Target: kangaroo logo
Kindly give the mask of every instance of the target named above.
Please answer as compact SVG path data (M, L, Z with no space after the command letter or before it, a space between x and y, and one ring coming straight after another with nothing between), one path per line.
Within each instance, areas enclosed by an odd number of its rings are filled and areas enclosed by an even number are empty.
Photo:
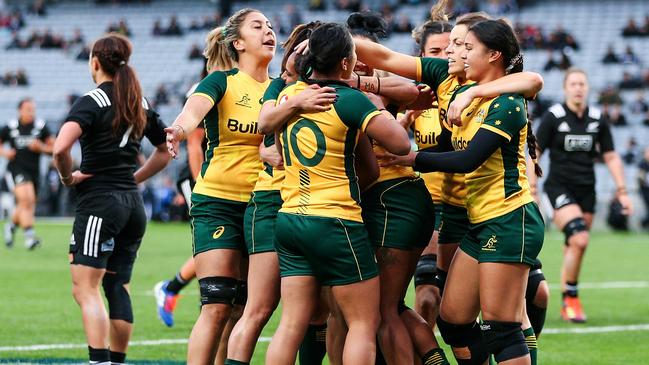
M496 236L494 235L492 235L486 243L482 246L482 250L484 251L488 251L492 252L496 251L496 243L498 242Z
M245 94L239 101L235 102L235 104L241 106L249 108L251 108L250 101L251 103L251 100L248 94Z

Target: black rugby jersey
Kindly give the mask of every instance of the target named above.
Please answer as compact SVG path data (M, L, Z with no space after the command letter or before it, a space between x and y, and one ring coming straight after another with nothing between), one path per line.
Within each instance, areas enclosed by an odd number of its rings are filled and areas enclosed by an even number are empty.
M595 185L594 159L603 153L615 150L609 124L603 119L600 109L589 107L585 110L581 119L564 104L555 104L545 113L536 132L539 147L542 151L546 149L550 149L550 170L547 182L565 185Z
M81 194L86 194L90 192L121 191L137 191L134 175L137 157L141 146L141 138L137 139L130 134L130 130L123 128L116 133L113 132L112 125L114 114L114 109L112 96L113 82L105 82L78 99L72 107L66 121L72 121L78 123L83 130L80 141L82 157L80 172L95 175L76 186L76 190ZM142 102L146 112L147 120L144 135L155 146L165 143L164 125L159 118L158 114L150 108L148 103L144 98Z
M34 140L38 139L44 142L52 135L44 120L40 119L36 119L33 123L25 124L21 123L16 119L12 119L4 126L0 132L0 139L3 142L8 142L16 152L15 158L9 162L7 167L10 172L25 172L34 177L38 176L39 170L40 154L30 151L29 146Z

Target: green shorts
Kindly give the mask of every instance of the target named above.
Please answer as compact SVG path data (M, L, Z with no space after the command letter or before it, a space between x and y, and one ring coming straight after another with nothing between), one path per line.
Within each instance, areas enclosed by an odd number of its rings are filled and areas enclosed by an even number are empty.
M250 201L247 206L244 218L244 230L246 246L249 254L268 252L274 252L275 224L278 210L282 207L281 195L279 190L271 190L269 191L253 191Z
M294 276L315 276L322 285L331 286L350 284L369 279L378 275L376 260L363 223L335 218L314 216L299 215L279 212L277 216L275 245L279 260L280 271L281 277Z
M470 225L468 233L461 242L460 249L480 262L525 263L531 266L535 264L538 255L542 247L544 238L544 221L536 203L531 202L507 214L479 223Z
M191 199L192 205L190 211L193 239L193 256L214 249L235 249L245 252L246 248L245 246L243 228L244 214L247 203L221 199L200 194L192 193Z
M433 202L434 210L434 220L435 218L434 229L435 231L439 231L441 226L442 218L442 203L440 202Z
M379 182L362 194L361 202L363 219L373 246L409 250L415 247L424 247L428 245L434 229L435 220L434 204L422 178L400 178Z
M469 224L468 213L465 207L459 207L446 203L442 203L442 217L439 232L438 244L456 244L460 243L462 239L468 231Z

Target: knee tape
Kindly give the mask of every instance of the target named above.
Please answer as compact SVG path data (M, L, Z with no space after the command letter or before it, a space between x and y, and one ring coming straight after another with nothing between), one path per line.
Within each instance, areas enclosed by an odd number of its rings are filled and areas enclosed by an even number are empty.
M123 320L129 323L133 323L133 314L130 296L124 285L130 281L127 275L117 272L119 273L106 273L102 281L102 285L109 309L109 318L115 320Z
M247 301L247 281L238 280L237 285L237 291L236 296L233 303L234 305L238 305L245 306L245 305Z
M563 230L565 238L565 245L568 245L570 237L580 232L589 231L585 221L581 216L570 221L564 226Z
M432 254L428 254L420 257L420 258L416 266L414 277L415 281L415 287L422 285L436 285L436 269L437 271L436 255Z
M445 342L454 349L454 353L459 365L473 365L482 364L488 359L489 354L482 341L482 336L480 328L477 322L459 325L448 323L439 316L437 318L437 325ZM467 348L469 352L461 357L455 350L459 348Z
M493 354L495 359L498 363L524 356L530 353L522 331L520 322L483 321L483 323L480 327L482 331L482 335L485 346L489 353Z
M546 280L543 273L540 269L530 271L528 278L527 287L525 297L528 303L533 301L539 286L542 281Z
M436 284L439 289L440 297L443 296L444 289L447 278L448 272L443 270L439 268L437 268L436 273Z
M218 303L219 304L224 304L233 305L237 292L238 284L236 278L215 276L213 277L207 277L197 280L199 281L201 305Z

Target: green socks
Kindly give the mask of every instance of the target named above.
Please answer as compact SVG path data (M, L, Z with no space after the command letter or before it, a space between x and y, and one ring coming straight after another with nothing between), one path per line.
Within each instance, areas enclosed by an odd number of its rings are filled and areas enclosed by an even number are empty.
M535 336L534 332L533 327L531 327L522 331L525 338L526 343L528 347L531 359L531 363L532 365L536 365L537 363L537 353L538 349L536 336Z

